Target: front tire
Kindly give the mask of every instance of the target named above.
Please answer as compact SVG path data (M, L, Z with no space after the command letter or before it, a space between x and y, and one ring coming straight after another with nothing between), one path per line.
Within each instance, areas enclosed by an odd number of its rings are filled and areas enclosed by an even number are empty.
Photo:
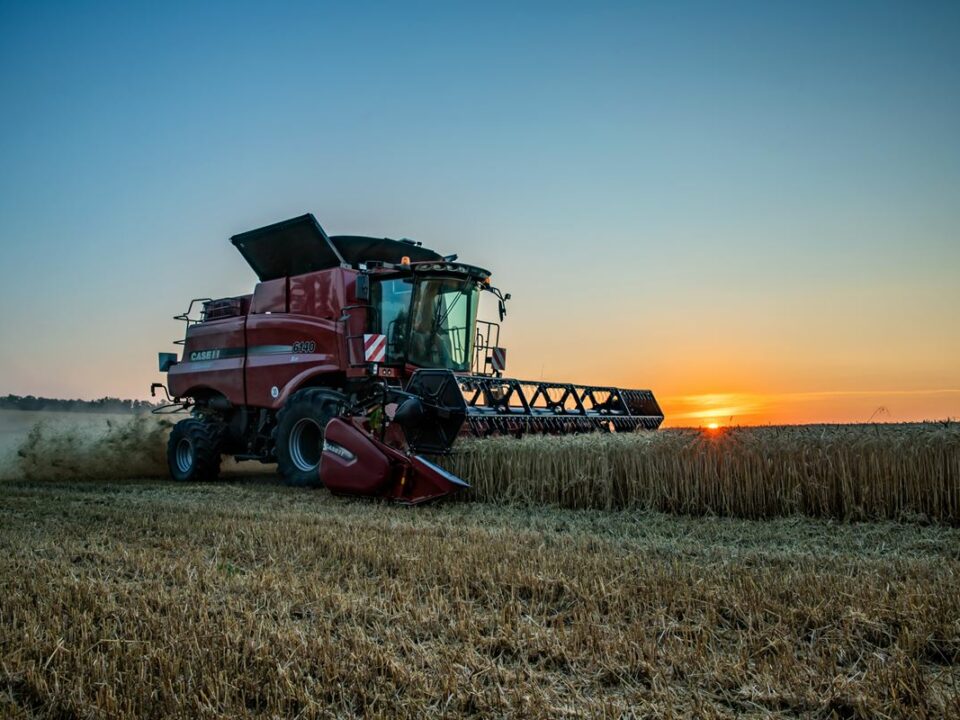
M328 422L339 415L343 402L343 395L334 391L316 388L306 388L293 394L278 414L275 436L278 471L286 484L292 486L323 486L318 473L325 429Z
M171 432L167 448L167 460L171 476L178 481L208 481L215 480L219 474L221 459L221 433L216 426L196 418L183 419L176 424Z

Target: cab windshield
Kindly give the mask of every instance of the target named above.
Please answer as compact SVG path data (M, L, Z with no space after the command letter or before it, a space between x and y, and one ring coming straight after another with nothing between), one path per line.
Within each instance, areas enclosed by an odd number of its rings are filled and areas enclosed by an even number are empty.
M408 343L408 360L413 364L425 367L442 367L466 372L471 366L478 294L476 282L468 279L448 278L422 279L414 288Z
M440 367L458 371L470 371L472 360L479 289L475 280L468 278L420 278L415 283L409 278L386 280L373 284L374 326L387 337L387 363L395 363L406 361L421 367Z

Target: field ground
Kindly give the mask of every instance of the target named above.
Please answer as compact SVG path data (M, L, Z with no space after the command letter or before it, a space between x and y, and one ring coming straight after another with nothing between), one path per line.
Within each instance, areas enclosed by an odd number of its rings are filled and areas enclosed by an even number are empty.
M183 485L157 481L4 481L0 490L0 717L361 717L484 716L507 717L960 717L960 529L914 523L842 523L798 517L757 521L622 511L538 509L458 502L417 509L333 498L324 491L286 489L264 479L236 476L221 484Z

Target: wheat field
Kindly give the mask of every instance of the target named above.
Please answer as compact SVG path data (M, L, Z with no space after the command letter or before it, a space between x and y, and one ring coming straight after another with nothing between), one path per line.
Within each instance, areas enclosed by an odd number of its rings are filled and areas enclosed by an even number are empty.
M640 509L685 514L759 518L801 515L849 520L888 519L957 524L960 520L960 422L906 424L826 425L728 428L716 431L671 429L654 432L460 440L451 455L439 461L473 485L460 499L534 506L546 505L576 509ZM89 479L166 477L165 446L170 420L147 416L108 419L93 431L82 424L37 423L20 442L16 476L37 479ZM225 469L262 472L260 464L225 462Z
M234 476L213 485L181 485L160 481L5 481L0 486L0 717L9 718L661 718L931 718L960 716L960 529L913 523L845 523L796 517L761 521L685 517L638 511L568 510L456 502L416 509L333 497L326 492L284 488L271 481Z
M494 438L461 443L446 465L473 484L470 497L484 501L558 505L562 507L608 509L640 508L687 514L717 514L748 518L773 517L796 514L843 519L889 518L956 523L960 518L960 422L860 425L825 425L733 428L717 430L669 430L623 434Z

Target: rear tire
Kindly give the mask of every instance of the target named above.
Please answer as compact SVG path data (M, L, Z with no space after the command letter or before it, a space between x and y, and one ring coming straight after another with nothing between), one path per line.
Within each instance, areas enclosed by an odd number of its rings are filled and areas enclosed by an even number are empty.
M211 481L218 477L220 468L222 431L218 426L196 418L183 419L176 424L171 432L167 448L167 460L171 476L178 481Z
M344 400L343 395L331 390L316 388L306 388L293 394L277 415L277 424L274 436L278 471L286 484L292 486L323 486L318 473L326 425L333 418L339 416Z

